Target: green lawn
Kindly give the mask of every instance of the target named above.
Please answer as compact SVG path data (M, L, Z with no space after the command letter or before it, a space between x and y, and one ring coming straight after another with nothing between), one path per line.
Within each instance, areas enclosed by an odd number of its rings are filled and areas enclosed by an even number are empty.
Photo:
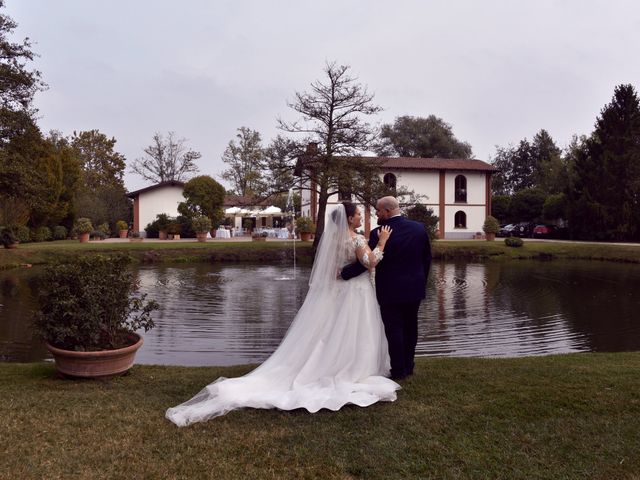
M243 410L180 430L163 418L165 408L181 403L219 375L233 376L246 372L250 367L204 368L136 366L128 376L106 381L73 381L57 379L50 364L0 364L0 477L13 479L68 478L114 479L225 478L359 478L378 479L423 478L446 479L489 478L518 479L609 479L640 478L640 353L580 354L514 359L462 359L440 358L419 359L415 376L404 382L397 401L364 408L349 406L338 412L322 411L318 413Z
M86 254L127 252L138 261L148 263L169 262L272 262L291 261L293 256L293 243L284 241L256 242L221 242L215 241L206 243L159 241L146 240L142 242L130 242L116 243L99 241L82 244L76 241L63 241L25 244L14 250L0 249L0 269L19 267L22 264L45 264ZM433 243L433 254L435 259L497 260L528 259L580 259L640 263L640 245L616 245L582 242L544 242L526 239L524 246L519 248L507 247L500 238L494 242L478 241L437 241ZM311 264L313 259L312 242L296 242L296 255L300 263Z

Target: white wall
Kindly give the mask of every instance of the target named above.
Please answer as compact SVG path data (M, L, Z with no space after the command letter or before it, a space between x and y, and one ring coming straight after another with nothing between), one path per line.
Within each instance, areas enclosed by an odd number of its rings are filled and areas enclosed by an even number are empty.
M486 174L482 172L452 170L445 172L445 197L444 232L445 238L454 239L472 238L475 233L482 231L486 213ZM425 171L385 170L381 176L381 180L386 173L393 173L396 177L398 187L404 187L422 196L422 203L431 208L436 216L440 216L439 200L440 196L440 172L435 170ZM455 178L459 175L465 175L467 182L467 203L455 203ZM455 213L460 210L466 213L466 229L455 228ZM310 209L309 196L303 194L303 205L302 214L310 217ZM372 229L377 226L377 218L373 208L370 215ZM338 195L333 195L328 200L328 205L339 204Z
M155 220L158 214L164 213L175 218L178 214L177 208L179 203L185 201L183 194L183 187L177 186L164 186L139 194L139 226L141 236L145 235L144 229L147 225Z

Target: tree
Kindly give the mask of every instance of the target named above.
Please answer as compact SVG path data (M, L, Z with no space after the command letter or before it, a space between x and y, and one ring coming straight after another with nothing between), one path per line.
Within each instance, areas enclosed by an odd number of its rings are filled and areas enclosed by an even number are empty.
M435 216L432 209L418 203L410 207L405 209L405 214L408 219L416 221L424 225L431 240L436 239L436 234L438 227L439 217Z
M388 156L463 159L472 158L472 149L470 144L458 140L453 133L451 125L434 115L430 115L426 118L407 116L397 117L393 125L383 124L380 135L381 140L376 147L377 155Z
M35 56L31 49L31 43L28 37L20 43L11 42L8 38L17 27L17 23L7 15L0 14L0 77L3 81L0 81L0 143L4 144L10 139L24 132L33 122L36 112L31 103L36 92L47 87L41 80L39 71L27 69L26 63L33 60ZM4 0L0 0L0 8L4 7Z
M519 191L511 197L510 210L511 217L518 221L538 221L542 218L543 206L547 195L541 190L537 188L527 188Z
M74 131L70 141L71 145L76 151L82 165L84 185L89 189L93 189L104 186L123 186L123 179L126 166L126 161L124 155L115 151L116 138L109 139L106 135L96 130L91 130L78 133Z
M304 142L312 142L311 147L304 155L299 155L296 162L292 165L290 156L286 168L290 172L295 169L303 185L310 189L314 184L318 199L317 227L314 245L316 247L324 229L324 222L328 196L341 192L345 194L354 194L366 203L370 203L374 184L379 180L377 174L380 167L369 159L357 156L363 151L369 149L375 137L375 129L364 121L364 117L377 113L382 109L373 103L374 96L353 77L348 74L349 66L338 65L334 62L326 64L323 72L325 76L324 81L319 80L312 82L310 92L296 92L294 101L287 105L303 117L299 121L289 122L279 119L278 124L280 129L286 132L304 135ZM301 141L291 152L301 153Z
M566 191L569 201L569 225L574 235L585 239L640 240L640 102L633 85L619 85L615 89L612 101L604 107L596 121L594 132L585 142L582 148L576 151L572 187Z
M182 181L186 180L189 174L197 172L198 168L194 162L202 157L199 152L187 149L185 145L186 139L182 138L177 138L174 132L168 132L166 139L159 133L155 133L153 137L153 143L143 150L146 156L135 160L132 166L132 172L139 174L146 180L156 183L171 181Z
M241 196L253 197L261 195L266 191L265 178L262 174L265 168L264 163L264 150L261 144L261 138L259 132L250 129L246 127L241 127L237 129L236 141L231 140L221 159L230 167L221 174L223 179L231 183L234 193Z
M224 187L217 182L210 176L203 175L194 177L187 182L184 187L183 195L187 201L179 203L178 210L181 215L191 218L201 215L208 217L214 226L219 224L224 216L222 208L224 203L225 191Z
M75 197L75 208L77 216L90 218L96 226L107 222L115 232L115 222L121 219L131 219L131 202L127 197L123 179L126 166L125 156L115 150L116 139L109 137L95 129L88 131L74 132L69 141L71 147L75 152L80 162L81 168L81 175L80 184Z
M496 218L502 223L507 223L511 217L510 216L510 211L511 197L507 195L493 195L491 201L491 214Z
M517 147L511 145L507 147L496 147L496 154L492 164L500 170L494 177L492 185L494 194L499 195L505 194L510 195L521 190L531 188L538 188L549 194L558 193L566 189L567 173L567 166L561 155L562 151L556 145L553 139L546 130L542 129L533 137L531 144L526 138L520 141Z

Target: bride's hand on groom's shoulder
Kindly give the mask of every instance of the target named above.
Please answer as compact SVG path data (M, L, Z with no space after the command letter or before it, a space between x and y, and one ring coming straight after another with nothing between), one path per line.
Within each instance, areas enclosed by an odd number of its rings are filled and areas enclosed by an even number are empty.
M390 236L392 232L392 229L388 226L387 225L380 227L380 228L378 232L379 242L386 242Z

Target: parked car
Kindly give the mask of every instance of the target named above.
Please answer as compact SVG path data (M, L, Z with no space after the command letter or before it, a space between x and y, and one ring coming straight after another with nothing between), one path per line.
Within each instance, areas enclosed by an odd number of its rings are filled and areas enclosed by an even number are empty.
M550 238L554 237L555 230L555 226L539 224L534 227L532 234L534 238Z
M508 224L504 225L501 225L501 227L497 234L498 237L511 237L512 235L513 229L515 228L515 224Z
M515 227L512 232L512 236L523 237L531 237L533 232L534 224L530 222L520 222L515 225Z

